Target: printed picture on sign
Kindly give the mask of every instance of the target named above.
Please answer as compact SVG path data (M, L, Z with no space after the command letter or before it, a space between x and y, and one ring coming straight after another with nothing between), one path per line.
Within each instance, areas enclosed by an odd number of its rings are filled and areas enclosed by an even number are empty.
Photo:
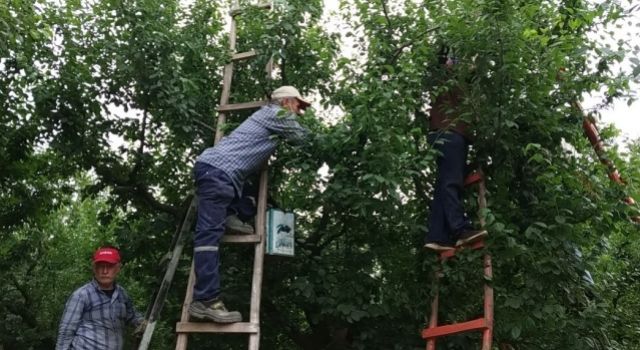
M292 248L293 246L293 239L292 230L290 226L285 224L279 224L277 227L277 231L276 248L283 248L281 247Z

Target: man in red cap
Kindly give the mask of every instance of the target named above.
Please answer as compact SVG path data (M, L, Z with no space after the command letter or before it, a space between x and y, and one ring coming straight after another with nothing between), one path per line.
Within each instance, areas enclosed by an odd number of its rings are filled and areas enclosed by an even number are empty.
M121 259L118 249L111 247L101 247L93 254L93 269L94 279L90 282L74 291L67 301L60 325L56 347L56 350L84 349L89 350L121 350L123 346L123 337L125 325L141 328L144 323L143 317L136 311L131 300L122 286L116 283L116 279L121 267Z
M196 319L224 323L240 322L242 318L238 311L228 311L220 298L221 287L219 269L219 244L227 226L235 231L252 233L253 229L250 225L242 225L235 217L239 200L247 177L259 170L275 151L281 140L294 144L302 144L309 134L308 130L301 126L295 117L311 104L302 97L297 89L291 86L283 86L271 92L271 102L254 113L232 132L213 147L208 148L196 159L194 174L198 199L198 213L194 241L194 261L196 280L193 293L193 301L189 309L190 315Z

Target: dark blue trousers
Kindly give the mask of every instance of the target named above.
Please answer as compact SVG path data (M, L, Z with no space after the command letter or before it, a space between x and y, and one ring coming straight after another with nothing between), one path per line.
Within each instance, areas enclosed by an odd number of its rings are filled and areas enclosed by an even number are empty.
M194 173L198 203L197 218L194 241L194 261L196 280L193 295L193 300L209 300L216 297L220 294L220 281L219 266L220 262L219 251L219 244L225 230L225 222L228 211L236 198L234 186L228 175L219 169L204 163L196 162L194 169Z
M437 166L435 189L428 221L428 232L424 241L450 245L454 244L460 232L472 228L471 223L464 211L462 194L463 189L468 147L468 142L462 135L452 131L445 132L439 131L428 133L428 143L439 152L436 162Z

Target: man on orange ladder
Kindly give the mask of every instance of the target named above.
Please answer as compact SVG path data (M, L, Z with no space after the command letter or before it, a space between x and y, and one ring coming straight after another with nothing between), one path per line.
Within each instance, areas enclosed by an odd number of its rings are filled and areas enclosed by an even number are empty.
M486 236L487 230L474 230L471 222L465 213L462 201L462 196L468 148L470 141L468 126L461 118L457 109L462 99L462 93L460 88L456 86L432 98L430 117L430 131L428 135L428 143L438 151L435 189L428 221L428 232L425 238L424 248L439 251L445 251L461 245L471 243ZM458 59L448 56L448 48L444 47L440 51L438 61L443 70L445 75L450 76Z
M310 133L299 124L295 117L311 104L303 99L297 89L291 86L283 86L273 91L270 103L254 113L230 134L215 145L205 150L196 160L194 171L198 201L198 213L194 241L194 267L196 278L193 294L193 301L189 308L189 313L193 318L221 323L234 323L243 320L239 311L228 311L220 298L219 243L225 230L225 222L230 214L229 210L239 199L247 176L258 171L275 151L280 139L296 144L302 143Z

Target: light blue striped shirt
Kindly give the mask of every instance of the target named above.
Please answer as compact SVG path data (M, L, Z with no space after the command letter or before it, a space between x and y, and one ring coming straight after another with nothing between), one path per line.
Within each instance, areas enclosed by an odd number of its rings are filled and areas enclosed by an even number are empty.
M143 321L143 317L136 312L132 302L124 289L116 283L114 292L111 297L104 293L94 279L73 292L66 304L59 330L56 346L56 350L122 350L124 329L125 325L137 326Z
M236 193L240 194L245 180L249 175L257 171L275 151L281 137L291 144L301 144L309 134L308 130L301 126L296 120L295 114L289 112L276 104L269 104L254 113L229 135L221 139L218 144L205 150L196 160L213 166L225 172L233 182Z

